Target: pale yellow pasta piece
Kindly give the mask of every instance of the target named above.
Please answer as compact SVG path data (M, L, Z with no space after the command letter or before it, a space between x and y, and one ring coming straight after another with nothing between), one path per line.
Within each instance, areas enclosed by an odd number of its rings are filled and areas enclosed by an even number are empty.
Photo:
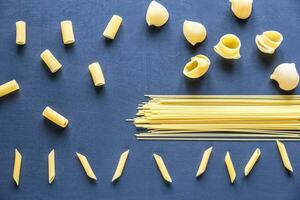
M149 26L153 26L151 25L158 27L162 26L168 21L169 15L168 10L161 4L155 1L152 1L149 5L147 10L146 17L146 21Z
M183 24L183 33L188 42L194 46L195 45L204 41L206 37L207 31L206 33L206 28L200 23L192 21L186 20L185 20Z
M158 154L153 154L155 160L157 165L164 180L170 183L172 183L172 179L171 176L170 176L168 171L161 156L157 155Z
M47 106L44 110L42 114L44 117L61 127L64 128L68 125L68 119L67 119L55 111L51 108Z
M22 21L17 21L16 24L16 44L21 45L25 45L26 43L26 22Z
M10 81L5 83L1 85L0 86L0 97L2 97L11 93L20 89L20 88L16 80L12 80Z
M113 182L119 178L120 178L123 172L129 153L129 150L128 150L124 152L123 152L120 157L117 167L113 176L112 181Z
M260 35L256 35L255 41L258 48L261 52L268 54L273 54L278 47L279 47L283 40L283 37L281 33L277 31L269 30L271 31L266 31L264 32Z
M283 63L279 65L275 68L275 69L270 77L273 80L277 81L279 85L279 86L282 90L289 91L294 89L298 86L299 82L299 76L295 63Z
M71 44L75 42L75 39L73 29L72 21L68 20L66 20L61 22L61 28L63 43L66 44Z
M250 16L252 12L252 8L253 0L229 0L231 3L231 9L235 16L240 19L246 19Z
M201 162L200 163L198 170L196 174L196 178L197 177L203 174L205 171L207 167L208 162L210 158L213 148L214 147L212 147L208 148L208 149L204 151Z
M204 75L208 70L210 65L210 61L208 57L199 54L199 55L196 56L191 58L191 62L190 60L185 66L183 72L183 74L189 78L194 78L192 79L198 78Z
M52 73L54 73L58 71L62 66L61 64L47 48L46 50L42 52L40 56L41 58L45 63L48 67Z
M19 186L20 176L21 170L22 160L22 156L16 148L15 151L15 157L14 164L13 175L13 179L15 182L17 186Z
M248 176L248 175L251 171L259 158L261 154L261 152L259 148L257 148L252 155L245 167L244 171L244 175L247 176Z
M282 161L284 166L288 171L293 172L293 168L291 162L290 162L288 154L284 144L278 140L276 141L279 152L281 156Z
M105 84L105 80L100 64L97 62L93 63L89 65L89 70L93 80L95 86L100 86Z
M76 154L84 169L88 177L94 180L97 180L97 178L94 173L86 157L86 156L83 155L77 152L76 153Z
M48 158L48 180L49 184L50 184L54 181L56 173L55 170L55 151L54 149L49 153Z
M121 17L117 15L113 15L106 27L103 33L103 36L109 39L114 39L117 33L122 22L122 17Z
M227 169L230 179L231 183L233 183L234 182L236 177L236 173L233 163L231 159L230 153L228 152L227 151L225 158L225 162Z
M240 56L240 51L241 43L239 39L236 35L230 34L226 34L221 37L217 45L215 46L214 47L215 52L225 59L238 59L242 56Z

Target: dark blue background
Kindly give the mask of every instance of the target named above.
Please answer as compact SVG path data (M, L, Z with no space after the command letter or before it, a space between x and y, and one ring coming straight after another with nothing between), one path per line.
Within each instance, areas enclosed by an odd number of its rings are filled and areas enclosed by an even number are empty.
M160 1L169 9L170 19L164 27L155 29L148 28L145 21L145 12L150 1L124 0L101 1L97 0L1 0L0 5L0 77L1 84L15 78L21 86L21 92L0 99L0 199L10 200L55 199L128 199L137 200L170 199L174 200L191 199L271 199L275 200L288 199L300 199L300 169L299 144L290 142L286 144L295 171L292 175L288 175L282 165L275 143L203 142L139 142L134 139L135 127L123 120L134 116L137 104L145 100L143 95L148 93L157 94L281 94L276 85L268 79L276 65L285 62L294 62L299 65L300 5L299 0L255 0L252 16L246 21L237 20L230 11L230 3L226 0L196 0ZM221 59L212 49L222 35L231 33L238 35L242 42L241 59L232 62ZM284 36L284 42L273 56L262 55L257 49L254 41L255 35L270 29L279 30ZM182 74L183 67L190 57L200 53L207 55L212 63L208 73L201 79L194 81L187 80ZM208 34L206 41L193 49L185 40L182 33L182 24L185 19L199 21L206 26ZM41 114L47 104L63 114L70 119L69 127L64 130L59 129L44 120ZM123 23L114 41L108 42L101 35L108 21L113 14L118 14L123 17ZM105 74L106 84L104 88L98 90L94 88L88 70L88 64L99 60ZM40 54L46 47L50 49L63 65L62 69L53 76L39 58ZM61 39L60 20L72 19L76 40L75 45L68 47L64 46ZM152 156L153 151L163 156L174 181L169 187L163 183ZM119 182L115 184L110 183L120 153L129 148L131 150L125 171ZM15 147L23 154L23 162L20 187L16 188L11 178ZM211 145L215 148L206 173L198 180L194 177L202 152ZM91 183L85 175L75 155L76 150L87 156L98 178L97 183ZM241 173L249 157L257 146L262 149L262 156L252 174L245 179ZM15 43L15 23L19 19L27 22L27 44L20 49ZM47 156L52 147L56 150L56 179L52 186L48 184ZM237 172L236 183L231 186L223 160L227 150L230 150Z

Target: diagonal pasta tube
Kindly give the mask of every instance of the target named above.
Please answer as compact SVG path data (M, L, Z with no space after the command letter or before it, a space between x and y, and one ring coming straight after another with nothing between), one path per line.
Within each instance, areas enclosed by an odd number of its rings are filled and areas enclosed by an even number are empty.
M113 182L121 177L122 174L125 166L126 164L127 159L129 154L129 150L128 150L124 152L123 152L120 157L117 167L113 176L112 181Z
M261 152L259 148L257 148L252 155L249 160L245 167L244 171L244 175L247 176L248 176L251 171L259 158L261 154Z
M83 155L77 152L76 153L76 154L78 158L81 163L82 166L85 171L87 176L92 179L96 181L97 179L97 178L94 173L86 157L86 156Z
M278 140L276 140L277 145L282 161L284 166L288 171L293 172L293 168L291 162L290 162L288 154L284 144Z
M157 165L164 180L169 183L172 183L172 179L171 176L170 176L166 166L165 165L163 160L162 157L156 154L153 154L155 160Z
M53 181L54 181L56 172L55 171L55 151L54 149L49 153L48 158L48 181L50 185Z
M47 106L44 110L42 114L44 117L61 127L64 128L68 125L69 121L65 117L61 115L51 108Z
M204 151L201 162L200 163L198 170L196 174L196 178L197 177L203 174L205 171L207 167L208 162L210 158L213 148L214 147L212 147L208 148L208 149Z
M1 85L0 86L0 97L2 97L11 93L19 90L20 88L16 80L12 80L10 81L5 83Z
M225 162L227 169L230 179L231 183L233 183L234 182L236 177L236 173L233 163L231 159L230 153L228 152L227 151L225 158Z
M19 186L20 176L21 170L22 160L22 156L16 148L15 151L15 158L14 162L13 175L13 180L14 180L16 185Z

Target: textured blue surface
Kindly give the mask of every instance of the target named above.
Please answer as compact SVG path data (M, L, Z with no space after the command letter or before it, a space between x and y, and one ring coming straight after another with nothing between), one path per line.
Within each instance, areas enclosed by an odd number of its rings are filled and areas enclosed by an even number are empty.
M139 142L134 139L135 128L123 120L134 116L137 104L144 100L143 95L147 93L160 94L281 94L275 84L269 80L269 76L276 65L285 62L294 62L300 66L299 48L300 44L300 0L255 0L253 14L248 21L238 21L231 13L228 0L195 0L161 1L170 11L170 20L164 27L156 29L147 28L145 21L145 14L149 1L126 0L122 1L82 0L1 0L0 5L0 83L15 79L21 84L21 92L0 99L0 199L10 200L53 199L126 199L137 200L170 199L174 200L191 199L236 199L263 200L300 199L300 148L298 143L285 143L296 173L288 175L283 167L274 143L202 142ZM213 46L222 35L228 33L238 34L242 42L241 53L242 59L230 62L224 60L214 53ZM186 80L182 75L183 67L190 57L201 52L211 58L212 64L210 70L202 79L194 81ZM254 40L255 35L269 29L279 30L284 36L284 41L274 56L266 56L257 51ZM208 37L204 43L193 48L186 42L182 34L182 24L185 19L200 21L207 27ZM63 131L44 121L40 113L48 105L63 113L70 121L70 126ZM123 24L115 40L111 42L104 40L101 34L113 13L123 16ZM100 61L108 83L98 91L93 87L87 66L94 61ZM48 47L63 65L62 70L52 76L39 57L40 53ZM76 43L70 47L65 47L61 42L60 21L68 18L73 21ZM175 183L169 186L163 183L152 157L153 151L163 156ZM129 148L131 151L124 174L118 183L112 185L110 181L121 152ZM202 151L211 145L215 148L206 173L198 180L194 177ZM98 178L98 183L91 183L85 175L75 155L76 151L86 154ZM14 148L18 148L23 156L23 162L20 188L15 187L12 178ZM260 147L263 155L252 173L247 179L242 176L243 167L256 147ZM20 48L15 45L15 22L21 19L26 21L28 38L26 46ZM53 186L47 183L47 155L52 148L56 150L57 173ZM237 171L237 179L234 185L230 185L223 159L227 150L231 151L233 160Z

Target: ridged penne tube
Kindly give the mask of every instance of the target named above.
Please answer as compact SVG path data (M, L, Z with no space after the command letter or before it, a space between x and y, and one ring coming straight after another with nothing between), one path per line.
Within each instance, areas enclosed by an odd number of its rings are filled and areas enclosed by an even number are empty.
M63 43L66 44L71 44L75 42L75 39L73 29L72 21L68 20L66 20L61 22L61 28Z
M42 52L40 56L41 58L45 63L48 67L52 73L54 73L58 71L62 66L61 64L54 56L50 51L51 50L46 49L46 50Z
M146 21L149 26L153 25L154 26L158 27L162 26L168 21L169 15L168 10L161 4L155 1L152 1L149 5L147 10L146 17Z
M105 80L100 64L97 62L93 63L89 65L89 70L93 80L95 86L100 86L105 84Z
M42 114L44 117L61 127L64 128L68 125L68 119L67 119L61 115L51 108L47 106L44 110Z
M120 178L123 172L124 168L126 164L127 159L129 154L129 150L128 150L124 152L123 152L120 157L117 167L113 176L112 181L113 182L119 178Z
M257 148L252 155L249 160L245 167L244 171L244 175L247 176L248 176L248 175L251 171L259 158L261 154L261 152L259 148Z
M273 54L278 47L279 47L283 40L283 37L281 33L277 31L271 30L270 31L266 31L264 32L260 35L256 35L255 41L258 48L261 52L268 54Z
M22 21L17 21L16 24L16 44L21 45L25 45L26 43L26 22Z
M157 165L164 180L170 183L172 183L172 179L171 176L170 176L166 166L165 165L163 160L162 157L156 154L153 154L155 160Z
M10 81L5 83L1 85L0 86L0 97L2 97L11 93L20 89L20 88L16 80L12 80Z
M22 160L22 156L16 148L15 151L15 158L14 162L13 175L13 179L15 182L17 186L19 186L20 176L21 170Z
M288 171L293 172L293 168L291 162L290 162L288 154L284 144L278 140L276 140L277 145L282 161L284 166Z
M204 75L208 70L210 65L210 61L209 58L203 55L198 55L196 56L191 58L191 59L185 66L183 72L183 74L189 78L194 78L192 79L198 78Z
M231 3L231 9L235 16L240 19L246 19L250 16L252 12L252 8L253 0L229 0Z
M240 51L241 43L239 39L236 35L230 34L225 34L227 35L223 35L216 46L214 46L214 49L217 54L226 59L238 59L242 56L240 56Z
M48 155L48 181L50 185L53 181L54 181L56 172L55 169L55 150L53 149Z
M120 26L121 26L122 21L122 17L121 17L117 15L113 15L106 27L103 33L103 36L109 39L114 39L118 31Z
M214 147L212 147L208 148L208 149L204 151L201 162L200 163L198 170L196 174L196 178L197 177L203 174L205 171L207 167L208 162L210 158L213 148Z
M185 20L183 24L183 33L188 42L194 46L195 45L204 41L206 37L207 31L206 33L206 28L200 23L192 21L186 20Z
M82 165L82 166L85 171L87 176L92 179L95 180L97 180L97 178L94 173L86 157L86 156L83 155L77 152L76 153L76 154L79 160Z
M231 183L233 183L235 181L236 175L235 169L233 163L231 159L230 153L228 152L227 151L225 158L225 162L227 169L230 179Z

